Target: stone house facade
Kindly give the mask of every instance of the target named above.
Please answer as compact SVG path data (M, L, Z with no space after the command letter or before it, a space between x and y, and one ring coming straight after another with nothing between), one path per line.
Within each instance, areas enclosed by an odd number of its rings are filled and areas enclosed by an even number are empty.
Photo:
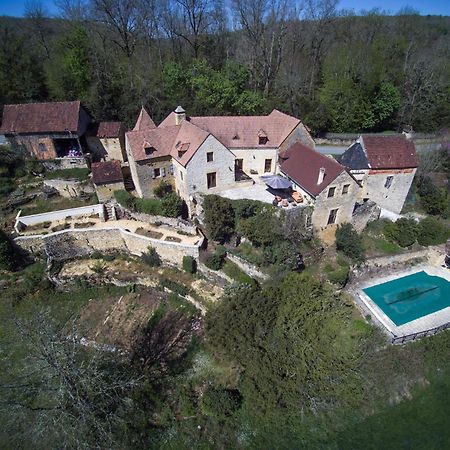
M12 145L22 149L39 160L68 160L68 167L71 162L79 168L81 159L85 165L84 154L87 150L84 138L86 132L91 121L89 114L81 105L79 101L67 102L35 103L26 104L10 105L4 105L2 123L0 131Z
M127 155L125 149L125 136L126 128L122 122L101 122L97 124L92 124L86 136L87 146L92 153L94 161L100 161L117 160L122 162L122 163L127 161Z
M280 153L280 172L292 182L293 189L301 194L305 205L310 205L314 207L311 220L313 226L318 232L327 229L335 229L339 224L350 223L360 189L357 182L346 169L332 158L325 156L301 143L296 143L286 151Z
M126 134L125 144L131 172L137 193L141 197L152 197L155 186L160 182L159 178L166 178L189 206L195 193L219 193L236 185L242 177L249 179L248 174L274 174L278 172L278 154L281 149L286 148L294 142L300 141L309 146L314 146L314 142L305 126L297 119L275 110L267 116L188 117L182 108L178 107L175 111L169 114L157 128L146 111L142 109L134 129Z
M355 143L351 145L341 157L340 162L347 167L360 184L359 200L364 201L371 200L377 203L380 207L395 213L400 213L402 209L416 172L418 166L418 162L414 143L404 135L382 136L362 135Z

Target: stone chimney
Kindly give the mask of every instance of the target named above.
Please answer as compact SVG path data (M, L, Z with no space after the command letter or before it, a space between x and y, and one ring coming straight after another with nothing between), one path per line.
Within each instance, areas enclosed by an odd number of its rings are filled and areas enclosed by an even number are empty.
M317 183L317 185L319 185L323 182L325 175L326 170L325 169L324 167L321 167L319 171Z
M184 109L179 105L175 110L175 123L176 125L180 125L186 118L186 114Z

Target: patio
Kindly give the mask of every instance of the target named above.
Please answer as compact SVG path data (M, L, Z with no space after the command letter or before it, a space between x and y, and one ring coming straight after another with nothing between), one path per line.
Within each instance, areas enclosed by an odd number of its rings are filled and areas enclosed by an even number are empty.
M234 200L244 199L255 200L270 204L274 204L275 198L277 197L287 201L283 203L288 206L282 206L282 201L278 202L277 206L283 209L290 209L307 206L306 202L296 203L291 194L284 190L274 189L266 185L259 175L251 175L250 177L254 184L247 184L244 186L237 186L237 187L220 191L218 194L226 198Z

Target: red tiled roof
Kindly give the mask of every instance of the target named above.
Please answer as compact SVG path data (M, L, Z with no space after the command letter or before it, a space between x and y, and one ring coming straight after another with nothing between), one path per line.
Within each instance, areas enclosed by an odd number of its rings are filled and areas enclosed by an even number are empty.
M95 136L99 138L112 138L119 137L121 130L122 126L122 122L115 121L117 122L100 122L96 128L93 131L95 130Z
M58 132L77 132L79 124L80 110L81 106L79 101L73 101L71 102L57 102L8 105L4 105L2 125L0 131L5 134L14 133L35 133Z
M144 131L131 131L126 134L129 147L134 159L138 161L167 156L171 156L184 166L186 165L193 155L210 134L188 122L184 121L180 126L169 126L151 129ZM145 148L153 147L154 151L150 154L146 154Z
M120 161L114 160L109 161L105 161L96 163L92 163L91 167L92 175L93 182L98 185L103 184L113 183L123 181L123 177L121 169L121 165Z
M294 144L284 153L283 158L287 158L280 164L281 171L291 178L296 183L313 196L317 196L346 169L333 159L323 155L299 142ZM325 168L325 175L322 183L317 184L320 168Z
M157 127L146 110L142 105L142 107L140 113L137 120L134 129L133 127L133 131L143 131L155 128Z
M190 117L186 120L213 135L224 145L228 148L272 148L279 147L287 137L300 122L300 120L274 109L269 115L263 116L210 116ZM175 125L175 113L171 112L158 127L162 128ZM268 139L266 144L259 144L259 137L265 137L266 135Z
M414 143L403 135L389 136L384 136L362 135L362 144L371 168L376 169L389 169L412 168L418 167L418 162Z

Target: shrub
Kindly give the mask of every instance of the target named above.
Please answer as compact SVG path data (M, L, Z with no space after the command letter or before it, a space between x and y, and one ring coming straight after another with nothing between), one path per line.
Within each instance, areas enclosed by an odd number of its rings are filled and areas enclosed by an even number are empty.
M351 224L348 223L338 226L336 233L336 248L341 251L353 261L357 263L360 263L365 260L364 249L361 238Z
M209 195L205 197L203 206L205 223L210 238L216 241L223 242L227 240L233 234L235 227L234 211L230 200L214 195Z
M197 270L197 263L195 259L191 256L184 256L182 262L182 266L185 271L192 274L195 274Z
M213 270L220 270L223 266L225 262L226 254L226 253L225 249L221 246L219 246L216 250L214 254L208 257L205 262L205 265L209 268Z
M349 275L350 267L347 265L344 266L340 265L340 267L336 268L331 266L327 266L325 269L327 272L328 278L330 282L338 285L342 287L344 287L347 283Z
M202 396L202 410L208 415L221 419L232 416L240 409L242 402L242 397L239 391L234 389L228 389L209 387Z
M418 232L418 224L412 219L402 218L393 223L386 224L384 233L387 238L396 242L402 247L408 247L414 244L417 238Z
M302 268L303 264L302 257L295 245L288 241L280 241L270 246L264 247L263 253L264 263L268 265L271 264L275 264L287 270L297 270Z
M418 225L418 234L417 239L419 244L425 246L432 245L436 245L440 244L445 243L450 236L450 228L443 223L436 219L432 217L427 217L421 221Z
M166 278L162 278L159 283L160 287L166 288L178 295L183 296L183 297L189 294L189 289L185 286L180 283L177 282Z
M235 213L236 221L252 217L263 211L261 210L267 206L261 202L255 200L241 199L232 201L232 206Z
M434 185L430 177L426 176L421 178L418 184L418 192L420 196L421 200L421 204L427 213L434 215L443 215L448 208L449 199L448 193L443 189L441 189Z
M11 270L15 267L16 256L14 248L12 241L8 235L2 230L0 230L0 269L7 270Z
M161 198L162 198L166 195L172 192L172 186L167 182L163 180L155 187L153 191L156 197Z
M119 190L114 192L115 200L116 198L117 202L125 208L133 210L135 209L135 203L137 199L127 191L125 190Z
M142 258L144 262L148 265L152 267L159 267L161 264L161 259L155 248L149 246L147 252L142 254Z
M183 210L184 202L176 193L172 192L161 199L161 211L163 216L169 217L173 217L175 218L180 216L183 214Z
M280 220L274 215L273 211L268 210L264 210L257 215L246 219L241 219L238 224L238 232L247 238L254 244L257 246L269 246L280 240L280 231L282 227Z

